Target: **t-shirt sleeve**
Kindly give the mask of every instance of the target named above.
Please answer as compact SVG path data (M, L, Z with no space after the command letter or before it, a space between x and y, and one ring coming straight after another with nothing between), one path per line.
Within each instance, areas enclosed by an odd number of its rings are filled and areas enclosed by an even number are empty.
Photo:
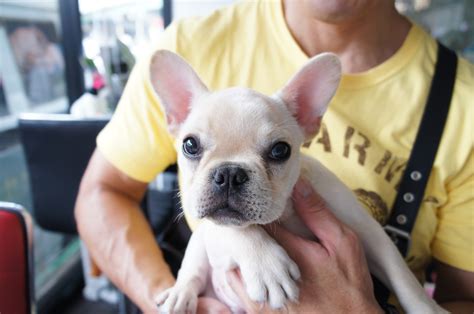
M133 69L117 107L110 121L97 137L97 148L110 163L130 177L143 182L149 182L170 165L176 163L176 153L174 147L174 140L167 130L166 117L150 82L149 68L152 52L144 58L140 58ZM164 49L175 51L176 41L176 27L172 24L162 35L155 50Z
M439 225L432 244L432 252L434 257L440 261L457 268L468 271L474 272L474 156L472 150L466 163L460 172L447 186L448 192L448 202L438 211L439 219Z

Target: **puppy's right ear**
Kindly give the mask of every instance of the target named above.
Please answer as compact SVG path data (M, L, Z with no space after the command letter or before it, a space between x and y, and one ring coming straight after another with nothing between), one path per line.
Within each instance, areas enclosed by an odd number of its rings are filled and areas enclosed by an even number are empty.
M186 119L190 111L193 99L209 90L206 87L195 72L187 62L177 55L169 51L163 50L159 50L152 56L150 68L150 76L152 85L160 100L166 115L169 131L176 136L180 126Z

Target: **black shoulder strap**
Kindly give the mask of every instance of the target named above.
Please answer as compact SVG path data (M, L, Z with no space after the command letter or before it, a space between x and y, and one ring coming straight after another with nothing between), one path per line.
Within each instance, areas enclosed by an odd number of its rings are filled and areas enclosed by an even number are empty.
M437 61L427 101L416 138L399 189L391 214L384 228L404 257L407 255L410 246L411 234L424 194L425 189L435 158L448 114L455 81L457 65L457 57L455 53L438 42L438 50ZM373 276L374 292L377 300L382 306L386 305L390 292L378 279Z
M438 42L438 55L434 75L422 118L406 169L404 173L392 211L385 228L403 256L407 255L410 244L410 235L416 219L435 158L448 114L454 87L457 65L457 55L452 51Z

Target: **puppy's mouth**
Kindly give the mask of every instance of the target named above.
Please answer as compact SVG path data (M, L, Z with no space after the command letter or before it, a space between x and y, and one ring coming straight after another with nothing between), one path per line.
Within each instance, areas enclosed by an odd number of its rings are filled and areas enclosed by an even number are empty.
M247 221L246 217L243 213L227 203L214 207L205 209L201 213L200 218L206 218L210 219L219 224L224 225L234 225L238 226L242 224Z

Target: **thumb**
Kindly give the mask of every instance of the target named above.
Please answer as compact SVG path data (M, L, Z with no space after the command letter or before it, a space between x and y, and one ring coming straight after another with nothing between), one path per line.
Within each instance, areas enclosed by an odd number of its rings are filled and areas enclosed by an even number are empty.
M324 246L324 243L331 240L339 237L343 231L343 224L333 214L323 198L315 192L311 184L305 178L300 178L293 190L293 204L296 211L303 221Z

